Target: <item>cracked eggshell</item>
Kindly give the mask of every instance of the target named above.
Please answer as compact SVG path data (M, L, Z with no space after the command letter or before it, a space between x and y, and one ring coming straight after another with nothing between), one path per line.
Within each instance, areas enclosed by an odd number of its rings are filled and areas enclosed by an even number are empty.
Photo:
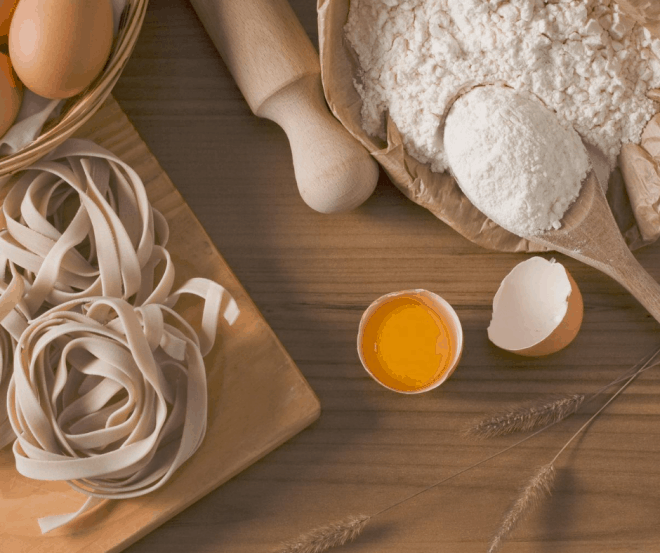
M374 380L389 390L404 394L419 394L433 389L441 385L453 374L461 359L464 342L463 331L459 317L451 305L439 295L424 289L412 289L387 294L375 300L364 313L360 321L357 338L358 356L365 370ZM387 303L406 298L424 305L430 309L446 324L451 344L450 350L451 356L445 369L439 376L427 385L414 389L402 389L386 383L379 375L384 374L375 355L369 355L366 348L374 344L372 337L366 339L373 330L369 323L378 317L378 311L387 307Z
M493 315L488 331L489 338L496 346L516 354L526 356L542 356L557 352L567 346L576 336L581 326L583 315L583 300L577 284L562 264L553 260L549 261L541 257L533 257L517 265L503 280L493 300Z

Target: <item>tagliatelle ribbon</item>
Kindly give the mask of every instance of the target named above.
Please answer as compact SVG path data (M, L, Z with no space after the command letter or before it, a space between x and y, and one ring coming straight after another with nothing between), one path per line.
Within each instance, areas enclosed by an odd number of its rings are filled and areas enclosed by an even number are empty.
M2 206L7 228L0 233L0 254L21 269L26 283L25 302L30 312L35 314L45 301L50 306L85 297L98 296L120 297L127 300L136 294L142 301L153 292L153 266L156 260L167 263L166 277L172 276L171 261L164 251L169 233L168 226L163 216L151 206L141 179L131 167L106 150L88 140L70 139L57 148L44 159L30 166L13 185ZM169 290L161 290L160 299L161 303L168 296Z
M11 363L15 342L13 342L7 332L4 328L0 328L0 449L2 449L14 440L15 436L7 418L6 399L11 373L8 369L11 367Z
M2 206L7 228L0 232L0 403L7 406L0 409L0 448L12 441L17 470L26 477L41 480L63 480L89 498L77 512L43 518L38 521L44 533L70 522L104 500L137 497L159 488L199 448L206 430L207 408L206 374L203 359L215 343L220 315L231 326L239 314L238 305L220 284L201 278L190 279L172 294L175 270L166 247L169 231L166 220L149 202L142 181L134 170L111 153L87 140L70 139L16 179ZM199 333L172 308L185 293L195 295L204 301Z
M0 279L0 320L2 324L0 328L0 450L12 442L15 437L7 418L6 397L12 370L12 359L15 346L22 333L26 328L29 317L27 309L22 301L24 290L24 281L17 273L15 268L4 260L0 265L5 267L0 270L5 275L8 265L12 275L9 285Z
M173 263L165 247L169 236L168 224L162 215L150 205L142 179L131 167L109 151L88 140L70 139L23 172L14 183L2 206L6 228L0 231L0 276L12 272L9 284L0 278L0 325L8 331L12 338L8 346L3 345L0 373L0 402L5 403L7 381L12 369L6 364L11 357L11 349L25 328L26 321L40 312L43 308L61 304L71 300L100 295L130 299L133 304L162 303L169 297L175 278ZM0 449L12 441L13 435L6 421L5 409L0 407ZM158 283L153 283L158 265L163 268Z
M195 329L170 307L153 303L136 308L121 299L101 297L73 301L53 308L32 321L18 341L8 393L9 421L17 437L13 447L17 470L26 477L41 480L64 480L89 499L78 512L39 519L43 533L69 522L105 499L124 499L143 495L161 487L171 476L199 447L205 435L207 416L207 382L200 342ZM175 298L192 290L205 300L202 322L203 335L211 339L207 346L213 346L213 329L222 310L229 325L235 320L237 305L220 285L200 278L176 292Z

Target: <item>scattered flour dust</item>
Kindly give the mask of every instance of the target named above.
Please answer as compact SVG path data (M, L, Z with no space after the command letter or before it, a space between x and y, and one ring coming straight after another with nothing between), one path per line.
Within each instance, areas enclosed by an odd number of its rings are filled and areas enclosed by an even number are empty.
M565 211L578 195L582 182L589 169L589 158L580 137L573 129L562 126L555 114L536 100L505 87L497 86L476 87L457 99L447 117L444 132L445 154L453 172L466 196L477 208L501 226L517 235L528 236L560 226L560 221Z
M407 152L439 173L448 167L447 154L440 139L442 135L441 123L458 95L476 85L503 84L534 97L556 113L562 126L574 128L582 137L605 153L613 167L623 142L640 142L642 129L656 111L657 105L646 97L647 90L660 86L660 41L652 38L649 32L624 16L611 0L351 0L345 31L347 39L357 54L361 68L360 76L355 85L363 100L362 125L369 134L385 138L384 116L387 111L401 132Z

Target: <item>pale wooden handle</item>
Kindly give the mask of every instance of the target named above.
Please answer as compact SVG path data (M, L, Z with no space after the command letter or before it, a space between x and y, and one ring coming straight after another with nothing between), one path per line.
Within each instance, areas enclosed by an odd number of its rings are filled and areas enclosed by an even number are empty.
M660 286L639 263L630 251L619 230L595 171L591 171L583 183L579 198L563 216L561 229L549 231L537 236L528 236L530 240L556 250L596 268L614 279L627 289L648 311L660 323ZM598 170L599 160L590 153L593 166Z
M617 263L611 267L611 271L606 271L610 276L616 280L630 292L647 310L659 323L660 321L660 285L639 263L632 254L628 251L625 261Z
M309 75L282 90L264 102L257 114L275 121L285 130L290 141L297 184L303 200L312 208L323 213L347 211L361 204L372 194L378 179L378 166L368 153L346 130L326 108L320 75Z
M252 110L256 114L263 102L278 91L307 74L320 72L319 58L308 36L286 0L190 0L205 28L232 74Z
M378 166L361 144L349 134L329 112L322 91L318 55L292 9L286 0L191 0L192 4L255 115L275 120L286 132L292 148L294 168L299 190L304 201L315 210L326 213L344 211L357 207L372 194L378 178Z
M593 243L589 243L585 240L583 248L588 252L579 253L560 244L546 241L536 238L536 242L546 245L595 268L608 275L629 291L647 310L656 320L660 323L660 284L642 267L628 248L620 234L612 217L612 224L604 227L605 232L595 241L599 246L598 251L600 255L592 255ZM604 250L600 247L602 242L607 244L607 255L603 254Z

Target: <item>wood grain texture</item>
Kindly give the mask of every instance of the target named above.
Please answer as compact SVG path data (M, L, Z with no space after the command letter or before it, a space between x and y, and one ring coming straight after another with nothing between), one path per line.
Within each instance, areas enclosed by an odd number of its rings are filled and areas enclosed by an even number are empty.
M168 220L170 231L168 247L176 270L175 289L188 279L199 276L212 279L222 284L236 300L241 312L233 327L221 326L217 343L205 358L209 395L208 427L204 441L193 457L180 468L163 488L140 498L106 503L78 521L42 536L35 518L76 511L86 499L63 482L39 482L22 477L15 470L11 448L0 451L0 551L15 553L29 552L68 553L73 552L118 552L184 509L313 422L319 415L318 401L288 355L168 178L112 97L77 135L91 139L112 151L135 169L144 181L150 201ZM187 301L176 308L193 326L201 321L201 304Z
M492 299L502 278L526 255L492 253L473 245L403 196L382 176L374 196L355 212L329 216L312 212L298 196L287 138L276 124L253 116L187 0L151 0L141 37L114 93L320 398L324 414L313 426L127 550L131 553L264 553L273 551L281 540L355 512L369 513L485 457L512 441L470 442L459 437L458 429L474 417L546 392L590 392L609 381L659 344L660 326L622 287L596 270L558 254L553 255L570 269L585 298L585 317L581 332L567 349L546 359L528 360L505 354L487 342ZM652 370L628 389L559 463L556 490L551 500L519 528L503 553L660 552L660 401L660 373ZM582 415L503 456L372 522L356 544L337 551L398 553L483 552L504 511L536 468L546 463L584 419ZM374 383L358 363L355 340L361 312L380 294L419 286L440 294L456 308L465 330L465 350L460 366L448 381L432 393L411 397L394 394ZM317 40L315 2L294 0L293 6L312 39ZM660 243L636 252L636 257L657 281L660 277Z

